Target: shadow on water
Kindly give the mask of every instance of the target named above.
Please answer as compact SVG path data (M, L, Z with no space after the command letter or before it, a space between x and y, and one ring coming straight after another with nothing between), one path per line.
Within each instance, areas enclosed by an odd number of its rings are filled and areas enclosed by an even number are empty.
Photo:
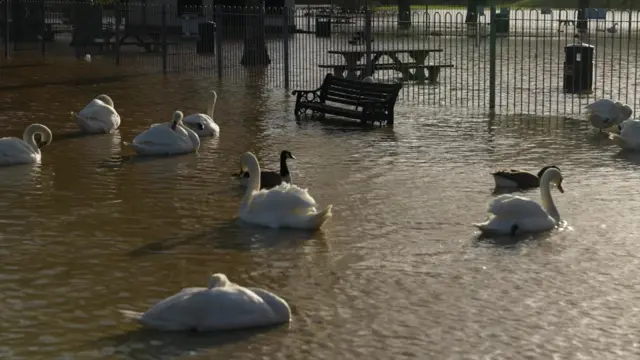
M611 156L615 159L622 160L629 164L637 166L640 166L640 152L629 150L620 150Z
M117 348L117 355L124 356L130 359L140 360L145 359L172 359L187 355L191 355L196 352L241 342L245 342L257 336L279 328L286 328L287 324L246 330L239 330L220 332L162 332L141 328L124 333L102 338L97 341L104 347Z
M242 251L253 251L265 249L282 247L289 248L314 240L326 245L325 233L321 230L274 229L248 224L238 218L235 218L215 228L199 232L189 236L171 236L142 246L129 252L132 257L165 253L181 246L199 244L207 245L219 249Z
M27 164L23 165L18 165L12 166L0 167L0 186L4 186L8 187L19 186L28 183L37 177L41 171L40 164Z

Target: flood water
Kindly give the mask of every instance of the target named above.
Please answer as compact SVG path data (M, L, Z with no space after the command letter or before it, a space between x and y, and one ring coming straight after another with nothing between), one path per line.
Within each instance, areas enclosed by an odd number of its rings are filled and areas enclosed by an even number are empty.
M395 128L368 129L293 119L293 99L285 90L260 88L248 83L218 83L207 78L129 74L122 68L71 61L32 67L7 67L0 70L0 117L3 136L20 136L27 125L36 121L51 127L55 141L43 151L42 165L0 168L0 359L376 359L631 359L640 354L640 267L638 233L640 156L619 154L616 147L589 131L579 120L526 117L495 119L466 110L415 106L404 100L397 105ZM121 316L120 310L141 311L184 287L205 286L211 272L222 272L240 285L265 287L286 299L293 308L292 324L264 331L217 334L170 334L146 331ZM480 241L471 224L485 219L488 202L492 199L493 181L489 173L495 167L512 166L535 172L551 163L563 169L565 194L552 193L568 227L509 245ZM266 167L277 169L279 151L289 149L298 159L289 162L295 184L306 187L321 205L334 204L334 217L317 233L249 227L234 220L243 191L229 175L238 170L240 154L251 149ZM219 93L215 117L222 130L219 139L205 139L197 154L144 161L137 160L123 143L155 122L168 121L176 108L188 113L205 111L210 87ZM124 122L117 134L76 138L69 111L77 111L100 92L110 94ZM537 189L525 194L539 200Z

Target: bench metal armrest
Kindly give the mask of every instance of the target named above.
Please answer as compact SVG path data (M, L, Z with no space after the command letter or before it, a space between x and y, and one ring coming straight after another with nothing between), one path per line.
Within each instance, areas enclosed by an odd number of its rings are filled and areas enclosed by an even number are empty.
M292 91L292 95L296 95L296 103L303 102L317 102L317 103L321 102L320 100L320 96L322 88L317 88L319 89L311 90L296 90Z

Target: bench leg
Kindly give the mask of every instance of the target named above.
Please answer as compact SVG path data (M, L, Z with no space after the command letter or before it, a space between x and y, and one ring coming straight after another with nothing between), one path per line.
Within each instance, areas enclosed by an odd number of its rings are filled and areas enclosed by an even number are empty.
M434 84L436 84L438 81L439 74L440 72L440 68L438 67L434 67L432 68L428 68L428 77L429 83Z

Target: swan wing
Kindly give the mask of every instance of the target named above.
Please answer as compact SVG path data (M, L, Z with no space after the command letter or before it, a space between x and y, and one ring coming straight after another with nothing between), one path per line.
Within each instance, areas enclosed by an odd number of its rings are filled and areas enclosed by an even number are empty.
M634 120L627 120L621 124L621 128L620 136L626 143L630 148L636 148L640 147L640 120Z
M193 131L197 133L200 136L216 136L220 133L219 127L213 120L210 116L205 114L199 113L197 114L192 114L188 116L183 119L183 123ZM202 125L203 129L196 128L198 124Z
M283 183L270 189L264 189L253 193L252 201L249 205L249 211L254 212L277 215L291 214L300 212L304 213L308 213L311 208L315 208L317 204L313 198L309 194L307 190L288 183Z
M615 102L610 99L600 99L586 106L585 108L587 111L592 113L607 114L615 113L616 111Z
M204 288L187 288L157 303L138 318L142 325L160 330L175 331L192 329L197 325L199 317L196 305L202 304L201 294L205 293L210 289Z
M77 114L78 125L85 131L94 132L108 132L119 127L121 120L119 115L116 110L112 107L99 100L94 99L84 108Z
M236 285L210 289L202 288L188 288L156 304L140 317L140 321L143 325L161 330L189 330L196 329L202 331L240 329L250 327L267 325L273 323L275 318L274 313L261 297L245 288Z
M192 142L187 131L182 127L178 125L175 129L171 129L171 123L152 124L151 127L135 137L133 142L139 144L146 144L151 146L166 147L177 147L192 146Z
M548 214L544 208L537 202L527 198L508 194L504 194L497 197L490 203L488 212L498 217L505 218L536 217L548 217Z
M21 139L9 137L0 138L0 165L12 165L37 162L40 158L40 154L39 150L34 149Z

